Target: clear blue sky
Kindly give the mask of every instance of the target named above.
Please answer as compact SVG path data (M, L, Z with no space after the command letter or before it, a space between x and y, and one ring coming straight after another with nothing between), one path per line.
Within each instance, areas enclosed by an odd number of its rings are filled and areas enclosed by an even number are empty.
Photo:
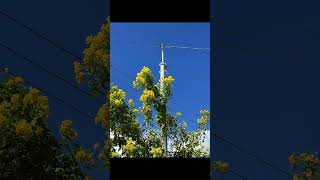
M170 45L210 48L210 27L209 23L111 23L111 82L123 89L127 93L127 97L133 99L137 105L141 105L139 101L140 94L133 88L132 83L136 76L143 66L148 66L158 82L159 76L159 65L161 58L160 42L164 42ZM196 121L199 116L199 111L203 109L210 109L210 50L199 50L171 48L165 49L164 54L165 60L168 66L167 71L168 75L172 75L175 80L173 86L173 97L169 106L169 110L173 113L178 111L182 113L185 121L190 125L189 130L193 130L196 126Z

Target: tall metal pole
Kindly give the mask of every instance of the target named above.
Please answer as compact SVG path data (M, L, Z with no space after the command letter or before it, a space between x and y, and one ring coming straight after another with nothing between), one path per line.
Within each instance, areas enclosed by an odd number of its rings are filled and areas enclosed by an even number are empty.
M164 117L163 115L165 125L164 126L164 152L167 158L167 127L166 112L167 114L166 105L166 99L163 91L164 85L163 79L165 78L166 70L166 65L164 61L164 44L162 43L160 44L162 55L161 63L159 64L160 66L160 92L162 97L162 101L164 108Z

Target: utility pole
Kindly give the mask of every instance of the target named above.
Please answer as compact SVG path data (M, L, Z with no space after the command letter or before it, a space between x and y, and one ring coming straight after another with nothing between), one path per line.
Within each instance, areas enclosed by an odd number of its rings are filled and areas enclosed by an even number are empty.
M165 78L166 72L166 65L164 61L164 44L162 43L161 42L160 46L162 54L162 57L160 65L159 63L160 69L160 93L162 97L162 104L164 107L163 117L164 119L164 152L167 158L167 118L166 120L167 109L166 105L167 105L166 99L163 91L164 85L163 79Z

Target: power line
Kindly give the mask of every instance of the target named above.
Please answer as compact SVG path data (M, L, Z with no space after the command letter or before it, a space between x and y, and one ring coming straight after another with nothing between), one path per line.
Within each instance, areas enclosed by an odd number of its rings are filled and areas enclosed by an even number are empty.
M51 40L42 34L32 29L32 28L21 22L15 18L4 12L5 11L0 10L0 14L4 16L21 27L29 31L39 38L43 39L52 45L56 48L57 48L68 54L76 59L80 60L81 58L82 57L78 56L62 46L61 46L57 43Z
M201 50L211 50L211 48L200 48L194 47L180 46L165 46L165 48L177 48L186 49Z
M248 178L231 169L228 171L236 176L241 177L239 178L246 180L250 180Z
M1 42L0 41L0 46L10 51L15 55L28 62L45 72L53 77L62 81L66 84L73 88L77 89L84 94L91 98L93 97L92 94L89 93L79 87L74 83L69 81L63 77L59 75L56 73L52 72L46 68L46 67L41 64L34 61L28 58L22 54L11 48ZM105 103L99 99L95 98L94 99L101 103Z
M238 151L246 154L253 159L273 169L278 171L283 174L288 176L291 177L291 173L278 167L267 161L261 158L260 158L256 155L252 153L246 151L239 146L221 136L216 134L217 133L211 132L212 135L224 142L236 148Z
M24 29L25 29L29 31L39 38L40 38L46 41L52 45L56 48L73 57L80 60L82 58L54 41L48 38L44 35L36 31L22 22L13 17L1 10L0 9L0 14L4 16ZM49 70L40 64L36 63L37 66L46 72L63 81L72 87L78 89L88 96L92 97L93 96L89 93L83 90L73 83L68 81L55 73L50 72ZM16 51L3 44L1 46L11 51L18 56L19 56L31 63L34 64L33 61L20 54ZM131 82L131 76L125 72L121 72L117 67L113 66L113 68L125 77L128 78ZM176 46L174 47L181 48L189 48L191 47L186 47ZM134 43L136 44L136 40ZM194 49L198 49L200 48L196 48ZM203 49L207 49L209 48L205 48ZM112 66L110 63L110 67Z
M2 10L0 10L0 15L2 15L13 22L18 25L22 28L30 32L36 36L37 37L44 40L50 44L54 47L71 56L76 59L81 60L82 58L78 55L75 53L74 53L66 48L60 45L56 42L48 38L42 33L40 33L29 26L28 26L24 23L18 20L12 16L7 13L6 13ZM116 70L129 77L130 77L127 73L123 72L121 72L118 68L114 67L112 67ZM112 66L111 63L110 66Z
M61 103L69 107L83 116L91 120L94 119L94 116L88 114L82 111L77 107L74 105L65 101L61 98L60 97L50 93L50 92L47 91L38 87L37 87L40 91L45 93L52 97ZM11 76L18 76L8 70L3 70L3 67L0 67L1 70L2 68L2 71L10 75ZM24 82L30 86L35 87L32 83L24 78Z
M28 26L21 22L4 12L0 10L0 14L6 17L23 28L31 32L36 36L42 39L43 39L52 45L56 48L75 58L80 60L81 58L67 49L53 41L48 38L42 34L39 33ZM0 45L14 53L16 55L31 63L36 65L44 71L59 79L63 81L72 87L76 88L83 92L83 93L92 97L91 94L88 93L62 77L56 74L51 72L43 66L41 64L35 63L31 60L22 55L5 45L1 43ZM167 46L167 48L180 48L185 49L204 50L210 50L210 48L198 48L183 46ZM266 161L262 160L262 162L270 167L277 168L274 166L270 163ZM242 149L229 141L224 140L223 141L227 142L235 147L239 150L241 150ZM82 114L84 112L82 112L73 105L68 105L71 107L75 110ZM291 174L283 170L278 168L281 172L285 174L290 176ZM63 103L64 103L63 99L60 98L54 95L55 99L56 99ZM259 160L260 159L250 153L246 153L257 160ZM125 74L127 78L131 77L129 75L123 72L121 72L121 73ZM220 139L222 137L218 137L214 132L214 136L215 136ZM114 67L114 68L120 72L121 71L120 70Z

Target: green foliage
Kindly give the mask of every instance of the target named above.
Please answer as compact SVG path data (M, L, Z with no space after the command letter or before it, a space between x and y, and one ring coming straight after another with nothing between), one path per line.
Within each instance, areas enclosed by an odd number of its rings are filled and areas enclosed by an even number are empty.
M81 166L71 154L66 151L66 146L55 138L47 127L47 120L49 116L49 107L47 97L40 95L40 91L32 87L28 88L24 86L24 80L20 77L11 77L0 82L0 179L83 179L85 174Z

